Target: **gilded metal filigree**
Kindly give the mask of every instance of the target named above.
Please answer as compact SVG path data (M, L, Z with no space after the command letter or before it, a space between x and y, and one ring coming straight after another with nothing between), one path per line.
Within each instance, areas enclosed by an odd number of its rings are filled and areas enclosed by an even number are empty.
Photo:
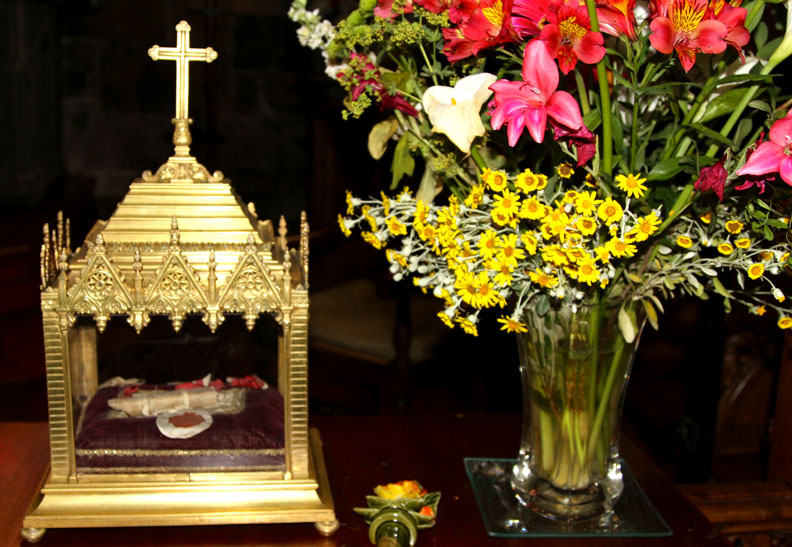
M211 174L190 155L191 136L188 109L188 62L215 59L213 49L189 49L189 24L179 23L177 48L151 48L153 58L177 60L177 102L173 136L174 154L153 175L149 170L134 182L113 215L107 221L97 220L82 246L72 252L69 220L59 214L55 226L44 225L40 257L41 303L46 364L51 464L41 496L24 519L25 537L33 538L41 528L68 526L140 525L140 507L146 508L148 519L158 525L219 524L265 522L314 522L325 535L337 528L317 432L308 430L307 369L308 298L307 289L308 223L301 217L299 251L287 247L285 220L281 220L277 235L269 221L259 221L253 208L233 209L242 203L219 170ZM78 315L91 316L100 332L109 321L122 317L139 333L148 325L153 314L167 315L178 332L187 314L199 314L213 333L229 313L242 315L251 330L260 314L272 314L281 325L278 341L278 389L283 391L284 463L267 469L239 466L181 469L118 467L111 470L77 466L74 423L82 393L72 382L88 371L97 376L98 352L84 341L90 324L74 325ZM184 222L185 230L181 233L176 217Z

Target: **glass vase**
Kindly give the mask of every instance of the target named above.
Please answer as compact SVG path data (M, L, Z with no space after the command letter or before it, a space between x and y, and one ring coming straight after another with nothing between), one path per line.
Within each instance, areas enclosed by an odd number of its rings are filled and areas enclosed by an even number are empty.
M512 475L512 486L519 501L533 511L546 517L567 522L596 519L605 527L611 523L614 505L623 491L622 471L618 458L619 427L626 385L644 322L643 318L626 309L619 313L622 302L603 302L581 305L565 304L541 314L531 310L524 318L528 332L517 334L523 390L523 426L520 450Z

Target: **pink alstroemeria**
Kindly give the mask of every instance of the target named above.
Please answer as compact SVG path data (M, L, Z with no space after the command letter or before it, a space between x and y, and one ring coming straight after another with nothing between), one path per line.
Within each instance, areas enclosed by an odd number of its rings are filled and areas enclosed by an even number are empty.
M695 63L696 53L718 54L724 51L727 45L725 38L728 32L728 28L723 22L711 19L705 20L708 9L707 0L670 0L666 2L657 2L654 7L658 14L650 24L651 34L649 38L652 46L661 53L669 54L675 50L685 71L689 71Z
M443 35L446 42L443 51L451 63L473 55L477 55L480 50L494 47L506 43L516 43L520 40L511 23L511 16L512 0L480 0L478 7L471 13L466 21L459 14L460 20L457 28L443 28Z
M556 66L542 41L534 39L525 48L522 71L523 82L500 80L490 86L495 95L489 106L491 110L491 126L496 130L507 124L507 134L510 147L516 145L526 127L532 138L539 143L543 141L548 116L555 122L573 131L580 129L583 123L578 104L569 92L557 91L559 76Z
M758 148L751 154L744 166L736 171L736 175L764 175L778 172L786 184L792 186L792 110L790 110L786 117L774 123L769 133L770 140L759 144Z
M597 3L596 9L599 22L600 31L615 36L625 35L631 40L637 40L637 35L635 29L636 20L634 11L637 0L605 0Z

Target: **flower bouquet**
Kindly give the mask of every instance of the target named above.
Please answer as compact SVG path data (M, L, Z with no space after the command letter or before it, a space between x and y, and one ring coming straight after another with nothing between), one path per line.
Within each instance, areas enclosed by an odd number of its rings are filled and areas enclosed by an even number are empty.
M792 204L792 115L788 90L781 88L775 70L792 52L792 4L754 0L743 7L740 0L585 0L361 0L358 8L334 26L296 0L290 11L302 43L322 52L328 72L348 92L342 115L358 119L371 109L380 112L367 141L370 155L390 158L393 192L407 179L417 183L394 194L365 199L347 193L347 208L338 221L345 235L356 229L373 247L384 250L395 279L406 277L444 302L439 320L475 335L483 309L498 308L502 329L518 334L526 402L526 426L512 484L522 500L541 513L567 521L610 513L622 487L618 462L618 417L632 357L645 321L657 328L664 301L674 295L721 296L727 311L737 302L756 314L774 313L780 329L792 328L792 312L778 277L790 270L790 211Z

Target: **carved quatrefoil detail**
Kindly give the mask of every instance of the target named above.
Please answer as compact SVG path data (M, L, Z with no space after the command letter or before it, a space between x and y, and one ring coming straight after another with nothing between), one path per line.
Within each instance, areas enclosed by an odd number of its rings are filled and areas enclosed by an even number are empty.
M241 273L236 282L237 290L243 294L251 296L258 296L264 289L264 281L260 274L252 270L248 270Z
M114 283L111 275L104 271L98 270L90 276L87 282L87 292L95 298L102 299L108 296L113 289Z
M179 298L185 295L189 289L189 281L182 271L177 268L173 267L168 272L162 281L161 286L162 293L167 297L172 298Z

